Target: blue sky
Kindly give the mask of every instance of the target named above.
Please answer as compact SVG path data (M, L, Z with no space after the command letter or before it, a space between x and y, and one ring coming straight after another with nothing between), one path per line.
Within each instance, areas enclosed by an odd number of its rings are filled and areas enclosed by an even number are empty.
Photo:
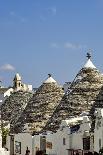
M92 55L94 64L103 72L103 9L103 0L0 0L0 77L2 81L3 85L7 86L12 85L12 80L16 72L19 72L22 76L24 83L29 83L33 85L33 87L38 87L41 83L46 78L48 73L52 73L53 77L62 85L65 81L71 81L76 74L79 70L84 64L86 60L86 54L88 51L88 49L92 49Z

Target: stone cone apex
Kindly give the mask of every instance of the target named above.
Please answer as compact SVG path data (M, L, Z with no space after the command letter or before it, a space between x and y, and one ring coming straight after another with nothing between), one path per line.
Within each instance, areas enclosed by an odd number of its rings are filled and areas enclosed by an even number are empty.
M48 78L42 83L58 83L53 79L51 74L48 74Z
M75 77L72 83L72 85L75 83L77 83L81 81L86 77L84 76L88 76L88 80L91 79L89 80L93 81L92 77L96 80L100 78L101 76L103 79L103 76L99 71L94 65L91 60L91 54L89 53L87 53L87 62L85 64L78 73ZM93 75L94 73L94 77Z
M86 63L83 68L89 68L96 69L96 68L92 62L91 60L91 56L90 53L87 53L87 57L88 59Z
M42 128L43 129L47 122L53 114L53 113L56 108L60 103L63 96L64 96L64 92L61 86L57 84L57 83L51 76L51 74L49 74L49 76L41 85L37 90L36 92L28 103L24 111L21 116L18 120L14 128L15 128L15 132L24 132L25 130L24 131L25 124L28 124L28 127L31 132L41 132Z

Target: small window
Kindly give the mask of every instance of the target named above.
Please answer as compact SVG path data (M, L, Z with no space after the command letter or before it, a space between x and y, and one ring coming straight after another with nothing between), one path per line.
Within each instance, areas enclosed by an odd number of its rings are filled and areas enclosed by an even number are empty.
M14 87L18 86L17 85L16 81L15 83L14 81Z
M21 84L19 81L19 86L20 88Z
M85 150L89 150L90 148L90 137L85 137L87 138L83 138L83 149Z
M21 154L21 142L15 141L15 153Z
M66 145L65 138L63 138L63 145Z

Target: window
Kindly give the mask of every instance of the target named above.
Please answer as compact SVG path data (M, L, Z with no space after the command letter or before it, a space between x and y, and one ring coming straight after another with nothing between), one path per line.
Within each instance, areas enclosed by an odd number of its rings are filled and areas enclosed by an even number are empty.
M14 87L18 86L17 85L16 81L15 83L14 81Z
M46 148L52 149L52 143L50 142L46 142Z
M15 141L15 153L17 153L21 154L21 142Z
M63 138L63 145L66 145L65 138Z
M89 150L90 148L90 137L85 137L87 138L83 138L83 149L85 150Z
M19 81L19 86L20 88L21 84Z

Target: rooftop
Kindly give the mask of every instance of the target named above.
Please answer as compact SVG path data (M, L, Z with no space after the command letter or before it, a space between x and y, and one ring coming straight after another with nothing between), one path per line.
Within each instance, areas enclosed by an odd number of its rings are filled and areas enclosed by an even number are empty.
M55 83L57 82L53 79L51 74L48 74L48 78L42 83Z
M90 53L87 53L87 57L88 59L85 65L84 64L84 68L90 68L95 69L96 67L94 65L91 60L91 56Z
M2 94L6 92L9 88L0 88L0 94Z

